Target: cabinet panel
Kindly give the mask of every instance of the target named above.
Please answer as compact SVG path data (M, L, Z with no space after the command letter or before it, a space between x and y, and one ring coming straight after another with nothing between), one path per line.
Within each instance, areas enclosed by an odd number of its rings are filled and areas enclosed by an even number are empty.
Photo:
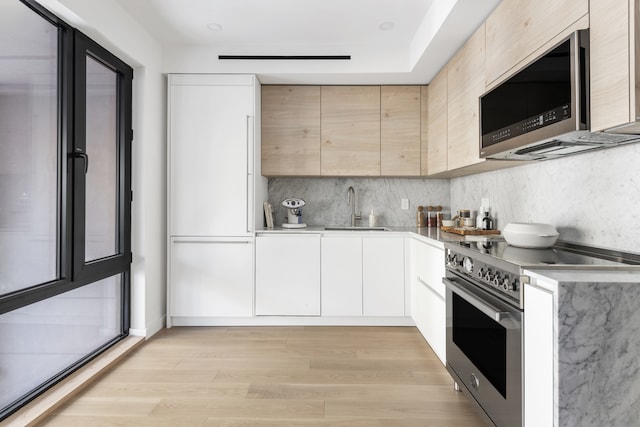
M363 312L365 316L405 316L405 284L404 243L403 238L385 238L365 237L363 241Z
M487 85L518 64L543 45L589 12L588 0L567 0L563 1L549 0L503 0L486 20L486 79Z
M381 86L381 121L380 125L381 131L381 175L392 176L416 176L420 174L420 125L421 99L420 86Z
M320 176L320 86L262 86L262 174L266 176Z
M447 130L448 132L447 117L448 112L447 103L447 68L445 67L429 84L429 89L427 108L428 121L427 124L427 151L426 168L422 174L429 175L447 171L447 157L448 147Z
M249 132L253 110L253 86L185 85L170 85L169 97L169 178L170 234L186 236L247 235L249 227L248 220L249 199L248 172L251 138Z
M626 0L612 2L600 0L590 0L590 56L591 130L597 131L620 125L635 120L630 110L629 94L631 89L635 92L635 88L630 87L631 70L630 59L630 42L631 38L629 25L630 19L630 2ZM630 1L633 8L634 1Z
M420 165L420 175L424 176L428 174L427 166L428 164L428 125L429 121L428 110L428 106L429 86L421 86L421 125L420 138L421 142Z
M485 29L483 23L479 28L447 66L448 92L447 104L448 116L447 140L448 144L447 169L452 170L478 163L485 160L479 158L480 131L479 112L479 97L484 93L485 87L484 69L485 65Z
M363 301L362 286L363 281L362 262L362 239L358 237L331 237L323 236L321 243L321 311L323 316L362 316L363 312L362 305Z
M525 285L524 306L526 315L524 323L524 389L525 427L554 426L554 340L553 321L554 317L553 294L547 291L531 285Z
M321 174L331 176L380 176L380 86L322 86L321 91Z
M320 235L303 234L291 235L274 235L256 238L256 315L311 316L320 316Z
M201 317L222 317L253 316L253 276L252 269L247 267L253 264L253 245L251 241L204 241L172 239L170 249L170 316Z

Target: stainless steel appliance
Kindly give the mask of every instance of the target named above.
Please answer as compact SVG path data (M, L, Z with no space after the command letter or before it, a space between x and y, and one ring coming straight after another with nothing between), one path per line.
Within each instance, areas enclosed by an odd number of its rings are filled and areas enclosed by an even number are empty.
M628 133L638 133L633 126L607 132L590 133L589 93L589 30L581 30L574 33L511 77L483 95L480 100L480 125L481 129L480 156L493 159L536 160L555 158L588 150L610 147L639 140L640 136Z
M443 281L446 286L446 349L447 369L460 389L469 395L489 425L500 427L515 427L523 425L523 323L525 319L523 291L523 284L528 282L529 278L523 274L525 269L548 268L565 269L571 268L628 269L640 269L640 259L638 255L615 252L560 242L548 249L525 249L512 246L503 241L492 242L475 242L445 243L446 253L446 275Z

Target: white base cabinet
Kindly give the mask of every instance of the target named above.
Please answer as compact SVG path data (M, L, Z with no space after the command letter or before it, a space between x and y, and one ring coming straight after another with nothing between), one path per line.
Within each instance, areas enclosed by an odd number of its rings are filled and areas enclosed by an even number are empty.
M358 237L329 237L322 237L321 246L321 312L323 316L363 316L363 286L362 239Z
M362 242L363 299L363 316L405 316L405 270L404 239L400 237L363 237Z
M444 254L444 247L431 245L427 243L413 239L411 245L411 316L422 335L442 362L446 364L446 316L445 289L442 279L445 275Z
M253 262L253 244L251 240L195 238L172 238L170 242L170 264L169 317L249 317L253 315L253 276L251 266Z
M256 238L256 292L255 311L256 315L281 316L320 316L320 234L301 234L279 234Z

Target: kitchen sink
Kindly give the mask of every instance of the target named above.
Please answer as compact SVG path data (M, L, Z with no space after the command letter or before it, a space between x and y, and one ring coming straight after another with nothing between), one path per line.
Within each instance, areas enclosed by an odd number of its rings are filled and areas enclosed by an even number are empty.
M391 231L391 229L384 227L379 227L359 226L329 226L324 228L324 230L329 231Z

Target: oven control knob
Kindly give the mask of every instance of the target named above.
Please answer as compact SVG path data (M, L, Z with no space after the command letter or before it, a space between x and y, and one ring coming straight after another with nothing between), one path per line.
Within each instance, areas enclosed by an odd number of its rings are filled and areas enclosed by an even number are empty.
M448 254L447 257L447 263L452 266L455 265L456 256L451 254Z
M493 280L493 276L491 268L488 268L484 276L484 279L489 282L491 282Z
M493 279L493 285L497 287L501 286L502 280L500 273L496 273Z
M507 274L503 279L502 282L502 286L503 290L508 291L512 290L512 286L510 278Z
M477 276L480 280L481 279L484 277L485 273L485 272L484 268L480 268L477 272Z

